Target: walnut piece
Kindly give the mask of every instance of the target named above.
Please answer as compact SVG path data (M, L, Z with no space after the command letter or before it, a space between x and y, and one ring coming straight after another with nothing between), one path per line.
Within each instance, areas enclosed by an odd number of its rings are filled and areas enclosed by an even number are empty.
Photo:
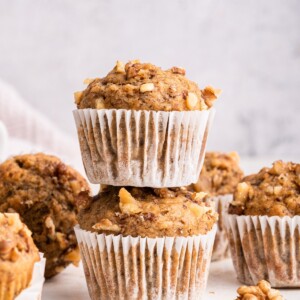
M118 233L122 230L121 229L118 224L114 224L108 219L103 219L101 220L93 226L91 227L94 229L98 230L109 231L113 232Z
M125 73L125 66L123 62L119 61L117 61L114 70L116 73Z
M196 94L191 92L189 92L186 100L186 104L189 109L192 110L196 109L199 103L199 100Z
M146 84L142 84L140 87L140 92L142 93L149 92L154 90L154 84L152 83L144 83Z
M178 67L175 66L171 68L172 73L177 74L185 75L186 73L185 69Z
M283 300L285 299L281 296L279 291L275 289L272 289L270 283L264 280L260 280L256 286L242 286L237 289L237 294L238 292L239 296L236 300Z
M142 210L139 203L125 188L121 188L119 192L119 196L120 200L119 206L122 213L132 214L136 214L141 212Z

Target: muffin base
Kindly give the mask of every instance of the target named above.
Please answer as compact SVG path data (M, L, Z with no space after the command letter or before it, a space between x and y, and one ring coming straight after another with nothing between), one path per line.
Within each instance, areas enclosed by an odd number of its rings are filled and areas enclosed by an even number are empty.
M238 280L243 283L248 285L252 285L263 279L269 281L272 287L300 287L300 216L288 217L248 216L228 215L226 224L230 246L231 253Z
M78 225L75 230L81 252L84 269L90 296L92 300L101 299L195 299L201 299L205 290L216 226L208 234L188 237L180 237L150 238L117 236L93 233L81 229Z

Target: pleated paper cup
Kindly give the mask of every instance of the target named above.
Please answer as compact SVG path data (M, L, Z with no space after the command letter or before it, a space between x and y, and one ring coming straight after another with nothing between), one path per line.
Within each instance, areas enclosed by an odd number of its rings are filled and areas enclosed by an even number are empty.
M238 280L245 284L252 285L263 279L269 281L272 287L300 287L300 216L288 217L281 218L276 216L271 217L265 216L246 216L228 215L226 224L233 263L237 274Z
M126 300L143 299L163 299L167 300L178 299L201 299L206 287L209 266L216 228L214 227L208 234L188 237L147 238L126 236L98 234L83 230L76 226L75 230L81 253L89 293L92 300L107 299L122 299Z
M33 272L32 278L29 286L24 290L19 295L15 300L41 300L42 298L42 292L43 286L45 279L44 275L45 269L46 260L43 255L44 254L40 253L40 261L35 263L34 267Z
M203 111L174 111L170 112L158 111L139 111L119 109L80 109L73 112L76 123L82 158L88 178L91 182L117 186L156 187L170 187L185 186L197 182L202 167L205 154L207 136L214 116L214 109Z
M229 244L226 231L225 220L227 216L227 212L229 205L233 198L233 194L227 194L225 195L220 195L208 198L207 201L209 202L213 202L215 206L215 211L218 213L219 217L217 225L217 228L215 240L213 248L212 259L212 261L217 261L228 258L230 255Z
M35 263L31 266L21 265L19 269L14 270L15 273L0 273L0 300L14 300L12 299L21 300L40 300L41 296L44 279L45 260L42 254L40 256L41 260ZM23 267L27 268L26 270L22 269ZM32 270L28 269L32 267ZM14 296L19 295L16 297Z

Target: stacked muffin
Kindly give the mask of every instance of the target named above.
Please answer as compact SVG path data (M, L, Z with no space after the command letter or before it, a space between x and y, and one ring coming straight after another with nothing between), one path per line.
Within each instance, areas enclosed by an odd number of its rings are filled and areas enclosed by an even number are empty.
M75 230L81 251L89 292L92 299L159 299L200 298L205 288L215 231L216 214L213 209L205 200L206 194L191 191L184 187L197 181L203 162L207 137L214 113L211 107L219 92L211 87L200 90L197 85L186 78L184 69L174 67L166 71L151 64L143 64L138 61L131 61L124 65L120 61L106 77L88 81L89 85L84 91L75 93L77 108L74 112L82 156L88 178L91 182L106 185L95 198L83 197L79 203L78 226Z

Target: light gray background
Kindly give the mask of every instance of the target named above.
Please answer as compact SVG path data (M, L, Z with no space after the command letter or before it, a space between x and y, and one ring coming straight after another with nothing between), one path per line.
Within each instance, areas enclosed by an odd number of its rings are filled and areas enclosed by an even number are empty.
M209 84L224 90L217 107L217 115L209 141L210 149L229 151L236 150L245 155L278 155L287 154L296 155L300 153L300 117L300 1L294 0L243 1L235 0L153 0L149 1L137 0L21 0L0 0L0 78L15 86L23 97L38 109L44 112L64 130L75 137L76 133L71 112L73 108L73 92L84 88L82 80L87 77L104 76L113 66L117 59L125 61L136 58L152 62L165 68L175 65L186 67L188 77L199 83L200 87Z

